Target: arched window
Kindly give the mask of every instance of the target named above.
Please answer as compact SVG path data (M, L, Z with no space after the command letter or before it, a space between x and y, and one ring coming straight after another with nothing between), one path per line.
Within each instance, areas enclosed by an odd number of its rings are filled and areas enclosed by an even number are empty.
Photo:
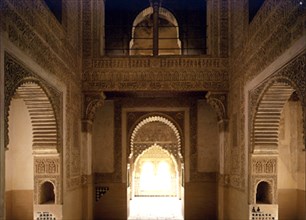
M42 204L54 204L55 202L55 197L54 186L51 182L47 181L41 185L40 194L40 199L39 203Z
M264 181L262 181L257 185L256 194L256 204L272 204L272 192L270 184Z
M130 42L130 55L153 55L153 31L154 27L153 22L153 11L152 7L149 7L140 12L133 22L132 33L132 38ZM158 31L158 42L159 55L177 55L181 54L181 42L179 38L179 32L178 23L176 19L172 13L163 7L159 8Z
M199 55L207 53L206 45L208 41L207 26L210 15L207 14L207 1L197 0L184 0L168 1L154 0L140 1L118 0L113 0L109 1L105 1L105 24L104 28L105 38L105 55L109 56L134 55L156 56L157 55Z

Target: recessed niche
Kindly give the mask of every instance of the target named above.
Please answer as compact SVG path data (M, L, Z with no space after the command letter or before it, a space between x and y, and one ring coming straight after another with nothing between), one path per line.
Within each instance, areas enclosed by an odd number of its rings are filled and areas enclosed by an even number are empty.
M51 182L46 181L41 185L40 192L40 200L39 204L53 204L55 203L55 199L54 186Z
M270 184L264 181L262 181L257 185L256 194L256 204L272 204L272 190Z

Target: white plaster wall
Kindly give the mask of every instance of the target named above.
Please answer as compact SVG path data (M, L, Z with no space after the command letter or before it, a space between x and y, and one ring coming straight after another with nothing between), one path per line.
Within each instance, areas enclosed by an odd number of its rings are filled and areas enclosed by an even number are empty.
M104 106L96 111L95 119L93 125L93 133L92 137L93 137L92 141L93 151L93 171L103 173L109 173L114 171L114 105L113 101L105 101Z
M9 150L6 151L6 157L5 161L6 175L5 182L6 180L6 191L13 190L17 190L34 189L33 157L32 152L32 127L30 118L29 113L25 104L22 99L12 99L10 108L9 117L9 139L10 141L8 146Z
M198 172L218 172L218 161L219 143L218 138L219 140L218 127L217 118L216 114L212 108L207 104L206 100L198 100L198 108L197 137L198 162Z
M300 102L292 102L290 101L285 104L282 114L281 119L279 135L279 152L278 169L279 173L278 178L278 188L283 189L296 188L305 190L305 151L303 151L304 146L303 143L302 111Z

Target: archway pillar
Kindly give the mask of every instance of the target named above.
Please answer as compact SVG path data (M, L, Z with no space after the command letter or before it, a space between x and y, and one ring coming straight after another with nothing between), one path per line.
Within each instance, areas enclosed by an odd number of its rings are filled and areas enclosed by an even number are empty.
M228 132L228 126L227 105L227 93L221 92L208 92L206 96L207 101L210 105L215 111L217 115L218 120L219 140L219 171L220 175L223 175L227 173L225 163L226 158L225 157L227 152Z
M225 194L224 190L229 181L229 167L226 162L229 159L225 157L229 155L228 143L229 135L228 122L229 122L227 114L227 93L223 92L208 92L206 96L207 101L210 105L215 111L217 115L218 120L219 142L219 164L218 187L218 219L224 219L224 200Z
M83 197L83 210L82 219L93 219L93 189L92 156L92 141L93 123L95 118L95 114L97 109L103 106L105 98L104 92L84 92L83 99L82 134L82 175Z

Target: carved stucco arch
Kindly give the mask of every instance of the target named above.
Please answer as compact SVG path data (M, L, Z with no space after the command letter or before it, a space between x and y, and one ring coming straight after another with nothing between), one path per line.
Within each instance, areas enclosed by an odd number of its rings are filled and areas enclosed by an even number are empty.
M5 59L5 105L4 109L5 123L5 147L7 147L9 143L9 139L8 122L10 106L11 101L16 94L25 101L28 110L31 110L30 117L39 117L42 121L44 120L55 121L50 127L50 133L52 136L52 141L50 137L44 137L47 142L43 142L39 141L41 134L37 132L33 131L33 148L42 149L50 149L60 152L62 151L61 126L62 117L61 110L62 98L60 92L55 89L37 75L29 71L22 66L13 58L6 54ZM39 109L46 107L45 110L50 113L45 117ZM35 131L35 126L39 126L41 122L33 120L32 124Z
M256 103L253 107L251 111L252 118L251 121L251 140L252 152L256 152L256 150L260 150L277 151L278 141L278 134L280 119L283 108L285 104L293 93L295 91L299 98L303 106L303 101L304 97L301 90L298 85L295 81L286 76L280 76L278 75L270 79L260 87L258 89Z
M281 83L286 84L294 91L295 91L302 105L303 116L304 134L304 145L306 142L305 138L306 122L306 73L305 75L306 69L306 54L305 52L294 59L289 63L277 72L275 73L264 81L258 86L249 92L249 107L248 111L249 119L248 117L249 123L249 144L250 148L249 149L252 154L254 151L254 125L255 119L257 112L258 107L260 104L263 97L269 89L272 86L277 83Z
M136 126L134 128L130 136L130 153L129 158L131 158L135 156L137 157L137 155L134 155L134 140L139 130L145 125L152 122L160 122L166 125L172 130L175 135L177 143L177 147L178 159L182 161L183 157L182 158L181 147L181 137L180 133L178 129L174 124L173 122L172 122L168 119L167 118L160 115L155 115L153 116L147 116L138 122Z

